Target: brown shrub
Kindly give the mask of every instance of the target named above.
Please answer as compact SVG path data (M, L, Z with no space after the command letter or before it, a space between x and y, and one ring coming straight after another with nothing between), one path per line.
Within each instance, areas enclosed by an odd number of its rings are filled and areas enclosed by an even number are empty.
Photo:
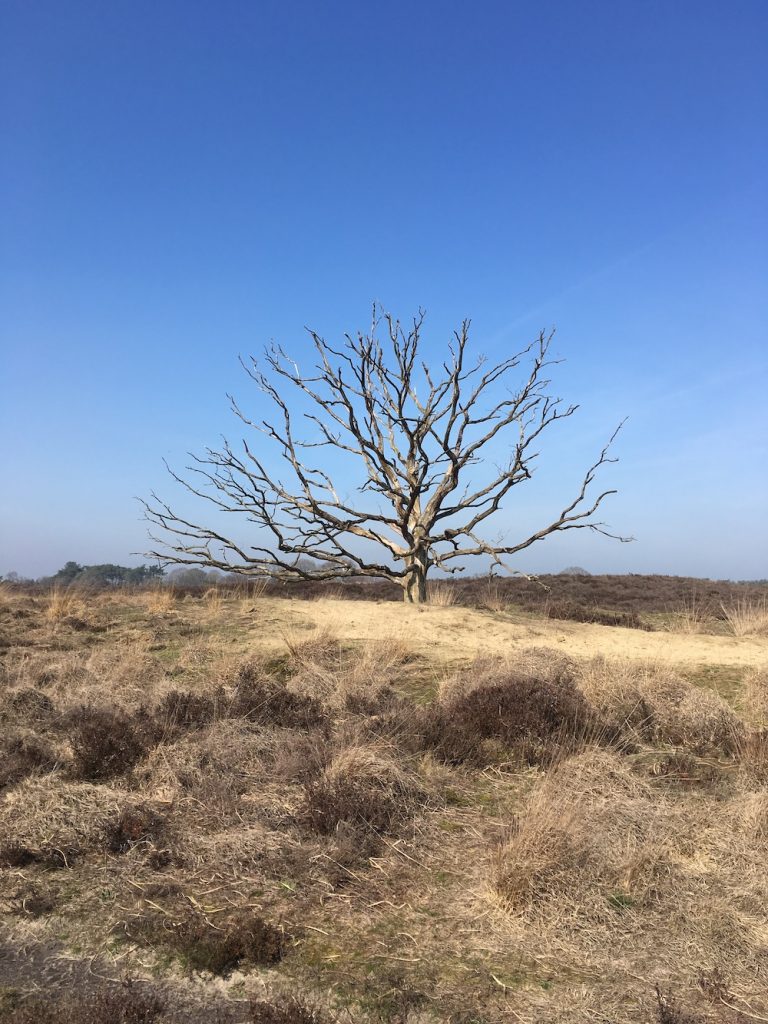
M205 971L225 977L242 964L267 966L278 962L284 956L286 937L283 931L252 912L238 912L225 921L218 918L215 926L201 912L188 908L177 915L152 913L142 915L125 923L125 930L130 937L147 945L168 947L180 957L191 970Z
M281 999L270 1001L252 999L249 1008L248 1024L321 1024L323 1018L319 1012L302 1001L292 996L288 996Z
M294 733L287 735L276 751L274 763L274 778L288 782L306 782L318 776L328 764L333 755L333 747L324 731Z
M550 762L561 752L577 748L599 732L599 725L589 705L566 668L544 678L531 674L510 672L466 692L460 691L423 711L420 725L423 744L449 763L483 763L500 758L520 760L533 764Z
M71 728L70 739L74 757L72 771L74 776L91 781L105 780L127 772L143 757L156 740L153 724L145 714L129 715L124 712L104 707L86 706L73 711L68 717Z
M34 724L50 719L57 713L53 702L47 694L33 687L25 687L9 692L5 699L5 706L0 713L0 719L5 720L11 719L29 724Z
M0 789L18 782L22 779L36 772L49 772L55 769L59 763L57 755L49 743L32 732L17 731L5 736L0 743Z
M14 840L10 842L0 845L0 867L22 868L38 862L38 856L33 850L26 846L21 844Z
M323 706L315 697L290 692L283 680L261 673L251 665L246 665L240 671L230 708L230 714L244 718L253 723L298 728L311 728L323 723L328 719Z
M305 814L312 827L324 834L332 834L341 823L384 831L390 830L400 821L412 814L417 805L426 802L426 795L415 779L406 772L382 751L370 746L353 746L342 750L331 762L318 779L305 785Z
M51 913L56 907L54 898L49 894L28 883L21 890L11 894L10 899L12 912L18 915L34 918L38 918Z
M107 850L116 854L125 853L137 846L153 844L164 835L167 825L167 818L148 805L132 805L123 809L116 820L107 828L105 837Z
M169 691L154 710L154 716L157 723L159 733L165 738L202 728L210 724L217 716L223 700L223 689L219 689L213 697L203 694L175 690Z
M603 610L596 607L564 602L547 603L546 614L549 619L565 620L652 631L654 627L642 620L636 610Z
M11 1010L3 1019L8 1024L153 1024L163 1013L166 1008L166 999L148 986L138 987L136 983L126 982L121 985L102 988L94 992L85 994L70 994L51 999L34 999Z

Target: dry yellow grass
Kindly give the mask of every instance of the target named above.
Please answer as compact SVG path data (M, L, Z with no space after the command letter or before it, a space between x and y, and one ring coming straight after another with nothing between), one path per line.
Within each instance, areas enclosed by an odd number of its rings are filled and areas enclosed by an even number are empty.
M54 623L64 618L74 615L82 610L82 602L76 590L58 585L53 585L48 593L45 611L46 618Z
M551 915L553 901L558 916L567 905L569 914L602 919L621 906L636 906L648 897L649 887L657 879L675 838L680 843L691 822L677 823L670 803L635 774L620 755L592 749L561 763L536 789L515 832L496 855L494 886L503 902L512 910Z
M258 622L249 625L249 639L260 649L271 654L284 647L283 635L329 628L342 644L363 645L375 640L401 640L435 664L466 664L480 657L514 657L533 647L543 647L581 659L601 654L607 657L690 666L715 665L753 667L768 664L768 638L759 636L744 637L736 644L733 637L723 636L653 632L583 623L567 622L508 614L503 616L464 607L407 606L392 602L287 601L269 597L260 602Z
M760 599L748 599L744 598L732 604L722 606L730 630L735 637L768 636L768 600L764 597Z
M438 580L429 584L428 591L428 598L430 605L437 607L450 607L456 604L458 596L456 589L447 582Z
M177 595L175 589L172 585L158 585L147 590L144 594L147 609L152 613L160 615L168 613L175 609L177 601Z
M741 705L749 719L759 728L768 728L768 664L765 668L752 670L745 676L742 694Z
M424 1024L475 1020L506 1024L570 1024L600 1020L637 1024L653 1022L656 982L702 1022L730 1022L723 1000L742 1009L746 1020L768 1016L763 974L768 948L768 811L765 750L755 739L765 724L766 639L648 633L443 607L417 608L363 602L254 600L222 593L219 600L184 599L159 612L144 595L83 595L83 623L47 617L48 598L12 596L0 610L5 647L0 663L0 745L36 736L61 754L59 768L36 764L0 792L0 912L8 950L59 949L68 962L159 980L228 1024L242 1019L243 996L291 992L323 1007L323 1019ZM420 744L420 718L511 670L547 681L567 670L600 716L621 727L620 743L594 746L546 771L510 761L454 767ZM284 958L271 966L221 977L191 974L158 929L154 946L127 940L124 922L177 921L190 906L215 926L233 912L257 915L290 935ZM100 783L78 778L71 745L78 707L119 708L144 745L122 771ZM691 663L752 667L734 709L677 672ZM265 703L240 715L232 710L245 678ZM4 961L4 979L23 996L28 981L14 981L12 955ZM728 983L713 997L704 991L716 967ZM139 823L115 846L114 829L125 817ZM52 907L36 917L26 910L42 894ZM302 699L312 714L284 717Z

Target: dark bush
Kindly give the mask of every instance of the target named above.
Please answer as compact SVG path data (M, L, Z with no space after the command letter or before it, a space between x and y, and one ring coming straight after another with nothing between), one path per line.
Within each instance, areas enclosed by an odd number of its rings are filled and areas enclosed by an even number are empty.
M167 849L152 849L148 855L147 859L147 863L153 870L160 871L174 863L174 856L171 850Z
M658 985L656 985L656 1018L657 1024L704 1024L701 1016L692 1014L683 1008L676 999L669 995L664 995Z
M24 890L14 893L10 897L12 912L21 916L37 918L47 915L55 909L55 903L52 897L33 886L29 886Z
M73 847L62 848L46 845L36 848L13 841L0 845L0 867L26 867L32 864L38 864L42 866L56 869L70 867L81 851Z
M7 705L14 716L27 722L37 722L52 717L56 710L53 702L49 696L36 688L29 687L17 690L8 695Z
M165 738L205 727L217 718L217 712L223 697L223 690L219 690L214 697L203 694L175 690L169 692L155 708L155 717L159 731Z
M37 862L37 857L35 851L28 847L15 841L11 841L0 845L0 867L22 868Z
M441 704L428 707L422 712L421 735L423 744L450 763L478 763L486 761L492 747L503 757L532 763L547 763L561 752L575 749L589 737L596 737L599 731L595 715L569 673L563 669L545 680L532 675L515 675L486 684Z
M157 740L151 719L142 712L132 716L117 710L87 706L76 710L67 717L71 728L70 739L74 754L73 773L76 777L91 781L100 781L128 772Z
M308 695L295 694L289 691L284 681L271 676L261 675L247 664L240 672L230 709L232 716L245 718L257 724L302 728L311 728L327 722L327 715L320 701Z
M547 617L559 620L569 620L584 623L591 623L609 626L639 629L649 631L653 631L653 626L643 621L636 610L604 610L591 606L559 602L549 604L546 608Z
M294 997L286 997L271 1001L252 999L249 1008L248 1024L321 1024L322 1018L318 1011Z
M345 823L366 832L389 831L400 821L412 814L416 807L426 803L426 796L416 781L391 759L360 747L354 747L340 753L329 765L318 779L305 784L305 818L313 829L324 834L334 834L341 823Z
M388 831L396 820L401 816L396 794L371 786L368 780L332 780L323 778L306 786L306 799L307 819L315 830L324 834L333 834L340 822L369 826L380 831Z
M58 764L56 754L47 742L34 735L17 734L8 736L0 745L0 790L7 786L14 784L36 771L51 772Z
M242 964L269 965L278 962L284 954L285 938L283 931L256 915L244 912L234 915L225 921L218 920L215 927L203 914L190 909L184 911L180 917L153 914L134 919L126 924L126 931L133 938L146 944L166 946L179 955L190 969L225 976Z
M153 1024L165 1011L166 1001L160 994L145 986L139 988L136 983L127 982L121 985L105 987L94 992L77 995L70 994L51 999L36 999L16 1007L3 1017L5 1024Z
M107 829L106 844L108 851L120 855L141 844L155 843L164 833L168 820L150 807L138 805L122 809L118 819Z

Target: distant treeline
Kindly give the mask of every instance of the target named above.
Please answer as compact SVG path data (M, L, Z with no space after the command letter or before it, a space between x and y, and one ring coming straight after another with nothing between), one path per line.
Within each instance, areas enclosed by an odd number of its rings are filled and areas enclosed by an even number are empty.
M139 587L151 584L167 583L180 588L206 587L240 581L241 577L214 571L205 571L194 567L173 569L167 573L161 565L143 565L132 567L109 563L92 565L82 565L75 561L69 561L54 574L33 579L24 577L15 572L10 572L0 579L12 584L45 586L84 587L103 589L119 587Z

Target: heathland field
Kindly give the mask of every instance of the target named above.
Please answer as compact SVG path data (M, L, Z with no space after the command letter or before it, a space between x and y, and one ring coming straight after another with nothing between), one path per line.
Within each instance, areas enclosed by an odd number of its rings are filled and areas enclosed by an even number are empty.
M766 587L687 587L633 578L586 601L576 588L600 587L590 580L555 583L540 607L536 589L514 592L492 583L461 594L439 584L427 606L405 606L370 591L323 590L286 596L250 591L92 593L6 587L0 595L0 1020L17 1024L134 1024L197 1022L252 1024L573 1022L685 1024L768 1021L768 617Z

